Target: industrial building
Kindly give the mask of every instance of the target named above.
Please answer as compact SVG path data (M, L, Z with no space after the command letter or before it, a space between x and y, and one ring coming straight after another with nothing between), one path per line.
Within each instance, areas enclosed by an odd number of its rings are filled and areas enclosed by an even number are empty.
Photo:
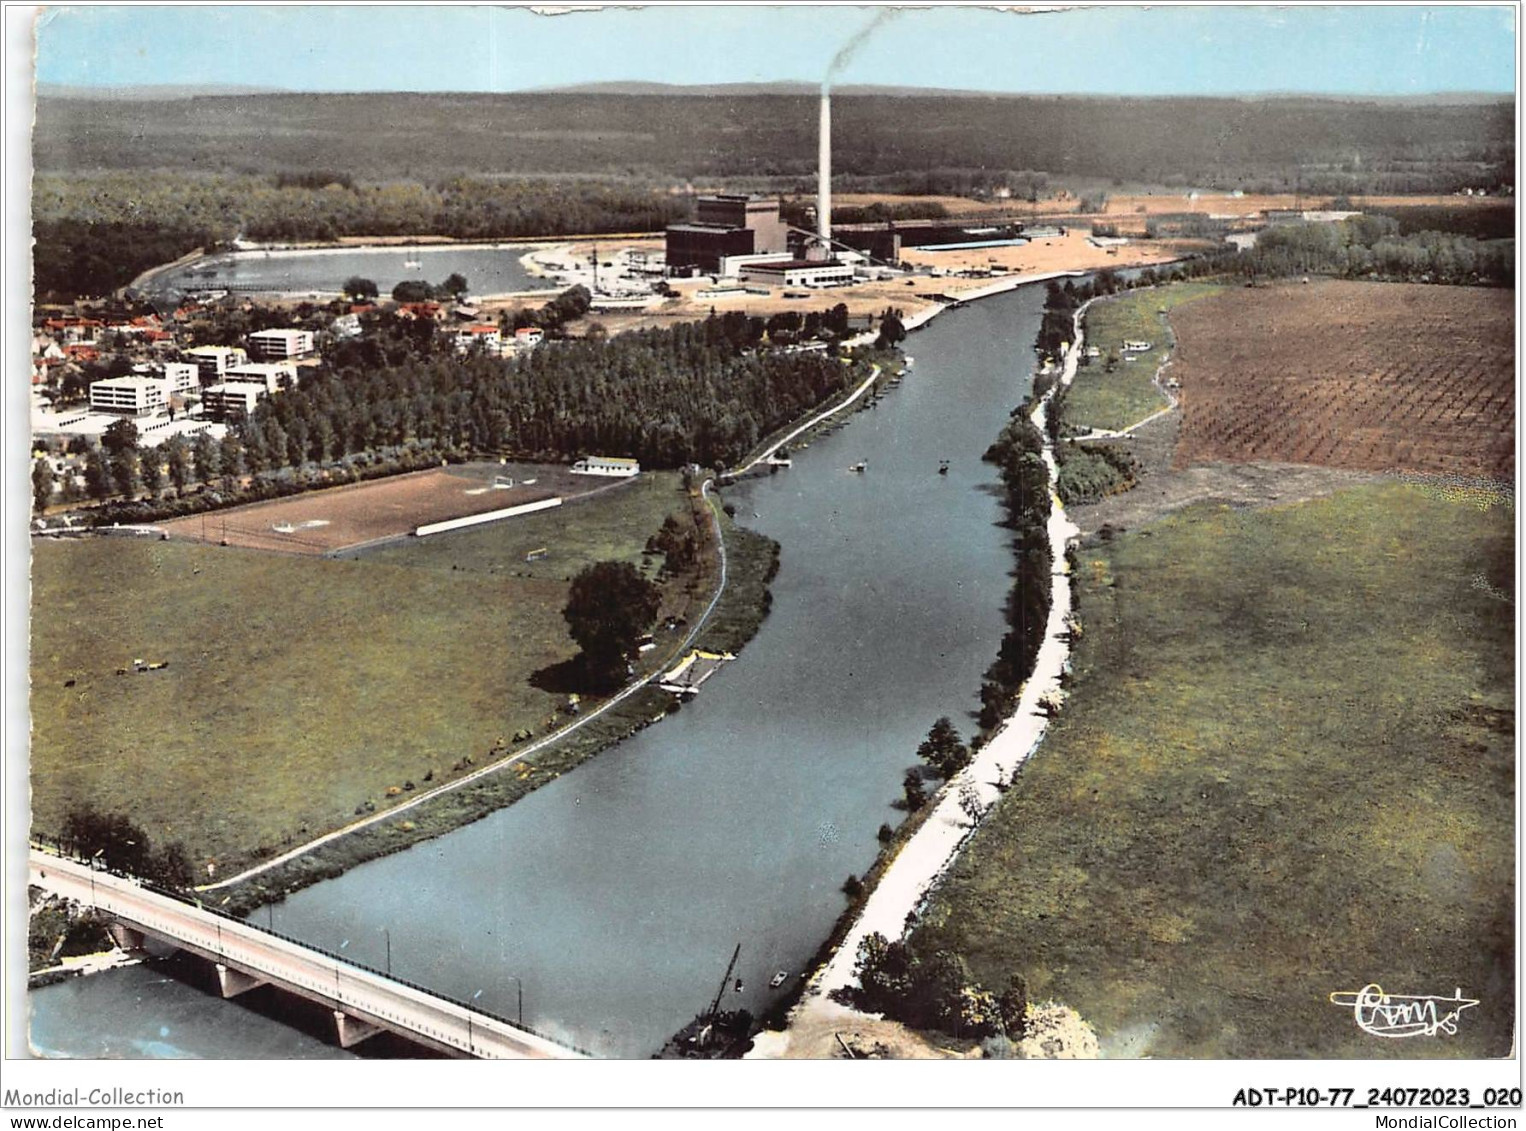
M698 197L695 220L669 226L666 231L666 261L669 272L674 274L697 273L718 274L722 259L730 257L788 253L788 227L782 218L778 198L758 198L736 194L717 194Z
M312 331L296 329L271 329L248 334L250 351L254 357L263 360L281 360L301 357L314 352L314 335Z
M743 281L771 285L815 287L840 285L853 282L855 274L854 267L848 263L833 259L818 260L800 259L789 259L780 261L755 262L744 265L739 275Z

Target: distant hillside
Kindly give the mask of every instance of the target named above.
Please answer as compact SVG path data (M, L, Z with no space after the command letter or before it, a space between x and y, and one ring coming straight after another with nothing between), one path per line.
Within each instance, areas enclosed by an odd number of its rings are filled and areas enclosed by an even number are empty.
M161 101L210 96L281 93L280 88L231 84L176 84L80 86L63 84L39 83L36 88L39 99L81 99L93 101Z
M814 88L794 93L674 93L659 86L636 98L623 83L619 93L427 94L251 94L142 99L39 98L33 155L38 171L169 170L264 174L321 169L342 172L360 180L441 180L458 175L589 176L667 183L690 178L807 178L815 167L817 106ZM845 183L891 178L897 184L945 170L1015 170L1171 184L1302 187L1314 192L1438 191L1513 178L1515 124L1512 102L1457 103L1309 98L1198 98L1132 99L911 92L861 94L844 87L834 102L836 170Z

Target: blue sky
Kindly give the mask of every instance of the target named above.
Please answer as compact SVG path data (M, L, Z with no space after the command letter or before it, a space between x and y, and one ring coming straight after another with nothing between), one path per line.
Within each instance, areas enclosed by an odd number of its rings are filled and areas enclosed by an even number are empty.
M523 7L301 6L107 6L54 8L39 22L38 80L69 85L232 84L321 91L506 91L615 80L703 83L820 79L837 51L885 9L865 6L654 6L542 15ZM1516 83L1513 6L1095 7L1025 15L963 6L905 10L880 24L835 81L981 90L1139 95L1289 92L1402 95L1457 91L1512 92Z

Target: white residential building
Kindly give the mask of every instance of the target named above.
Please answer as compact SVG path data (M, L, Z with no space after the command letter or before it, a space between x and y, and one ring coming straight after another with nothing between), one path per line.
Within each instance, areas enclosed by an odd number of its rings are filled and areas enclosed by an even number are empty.
M280 360L301 357L314 352L314 335L312 331L296 329L273 329L251 333L248 337L250 351L254 357L265 360Z
M164 378L169 382L172 393L196 392L200 386L200 371L198 365L190 362L167 362L164 367Z
M250 381L233 381L211 385L202 390L203 413L215 420L238 421L246 419L251 415L258 401L269 395L267 388L261 383Z
M273 394L284 388L294 386L297 381L297 371L295 365L289 361L279 362L248 362L228 368L224 374L224 380L229 383L242 382L257 383L263 386L267 393Z
M148 416L164 410L168 405L170 390L169 382L163 378L139 376L103 379L90 384L89 391L91 408L96 411L128 414L134 416Z
M223 380L228 369L248 362L248 356L245 350L239 347L211 346L201 346L184 351L186 359L197 364L202 381L210 382Z
M454 344L457 352L464 353L476 346L490 352L498 352L501 345L501 337L499 327L495 324L475 324L462 327L455 331Z

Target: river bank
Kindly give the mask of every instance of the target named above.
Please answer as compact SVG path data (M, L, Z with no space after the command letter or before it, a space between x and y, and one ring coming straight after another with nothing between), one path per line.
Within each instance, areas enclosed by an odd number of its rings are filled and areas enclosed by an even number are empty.
M865 1017L834 999L833 994L854 984L859 946L871 933L898 940L978 825L979 815L972 818L969 797L977 799L980 816L993 806L1043 738L1053 705L1063 697L1062 680L1069 661L1072 596L1069 559L1065 549L1080 531L1067 515L1057 493L1058 469L1046 417L1057 390L1071 385L1084 351L1084 305L1075 311L1073 340L1064 355L1058 382L1050 387L1032 408L1030 418L1044 438L1043 459L1048 476L1051 504L1046 533L1053 560L1050 607L1043 637L1032 672L1023 685L1016 707L974 755L969 765L949 780L918 816L911 835L896 839L871 877L872 886L858 913L825 962L811 975L783 1030L761 1033L747 1058L770 1059L787 1055L793 1032L806 1027L819 1032L825 1022Z

